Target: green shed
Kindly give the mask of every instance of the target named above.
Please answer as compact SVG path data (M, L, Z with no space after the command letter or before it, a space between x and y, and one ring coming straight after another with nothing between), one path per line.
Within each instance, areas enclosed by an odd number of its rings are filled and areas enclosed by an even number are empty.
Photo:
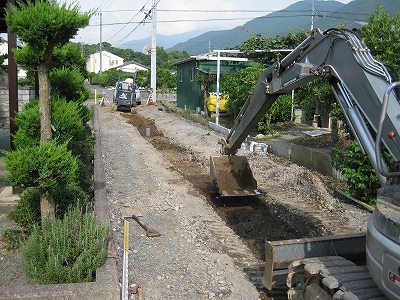
M220 62L220 74L227 72L232 73L237 69L245 68L249 65L249 61L245 58L231 57L216 57L216 51L205 55L193 56L187 59L174 63L177 67L177 106L185 109L196 110L199 106L200 110L204 110L204 99L202 90L200 85L195 82L196 75L200 72L204 72L216 74L217 72L217 67L218 59ZM216 92L214 90L209 92Z

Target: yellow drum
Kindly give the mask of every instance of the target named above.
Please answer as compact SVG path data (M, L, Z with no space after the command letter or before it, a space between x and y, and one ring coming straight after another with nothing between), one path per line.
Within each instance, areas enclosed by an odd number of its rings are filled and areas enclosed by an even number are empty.
M207 108L208 112L216 112L216 95L214 94L212 94L208 97L207 102ZM224 96L219 96L219 112L226 112L227 110L227 104L229 97L229 95L222 95Z

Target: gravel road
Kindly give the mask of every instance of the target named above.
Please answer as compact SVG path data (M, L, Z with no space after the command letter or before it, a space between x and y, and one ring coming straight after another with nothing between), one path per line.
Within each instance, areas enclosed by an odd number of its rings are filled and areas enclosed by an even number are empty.
M365 231L369 213L337 198L327 187L324 177L270 154L260 155L241 149L239 154L247 156L262 194L260 199L249 199L249 203L225 202L209 195L209 156L220 154L217 142L223 136L202 125L188 120L179 115L170 113L160 105L135 107L132 113L117 112L107 106L99 108L100 132L108 200L111 208L110 215L115 244L119 261L119 269L122 277L123 220L120 213L120 208L127 205L139 209L144 221L161 233L161 237L147 238L143 229L134 221L130 219L129 250L129 276L131 284L142 283L148 299L268 299L261 283L263 267L263 241L269 240L304 237ZM151 135L146 137L146 127L150 127ZM266 214L273 213L274 218Z

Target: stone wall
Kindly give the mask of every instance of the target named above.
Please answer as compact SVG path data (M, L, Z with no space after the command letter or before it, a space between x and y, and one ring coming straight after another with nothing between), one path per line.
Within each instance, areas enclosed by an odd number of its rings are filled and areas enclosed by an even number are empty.
M9 120L9 90L8 86L0 86L0 128L9 128L10 123ZM35 93L34 88L27 87L23 87L19 86L18 89L18 111L21 111L24 105L31 100L35 98Z

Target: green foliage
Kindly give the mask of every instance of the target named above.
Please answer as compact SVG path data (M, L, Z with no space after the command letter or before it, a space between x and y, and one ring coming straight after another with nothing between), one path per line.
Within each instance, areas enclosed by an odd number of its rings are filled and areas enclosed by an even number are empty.
M105 261L107 252L107 246L108 226L101 224L96 224L95 215L91 212L83 213L81 208L78 206L70 210L63 220L57 219L53 225L46 219L41 226L35 225L31 235L26 244L21 247L23 258L24 259L23 266L26 272L35 279L38 283L47 284L67 283L88 282L93 281L96 269L100 267Z
M378 4L376 7L375 13L370 15L368 24L362 27L361 37L369 48L370 48L374 57L386 64L391 65L396 69L397 73L400 72L400 55L399 57L400 49L400 11L390 17L389 12L382 12L382 5Z
M320 116L329 115L333 108L335 103L336 103L336 99L333 94L331 88L329 84L325 78L317 78L317 79L304 85L297 90L295 94L295 101L296 105L300 107L306 111L306 117L308 120L313 119L313 115L315 114L317 105Z
M26 46L22 48L18 48L14 49L15 58L18 64L28 69L34 69L43 62L50 62L52 50L55 46L65 44L77 33L78 29L87 26L93 12L85 13L80 13L80 9L78 5L74 4L68 5L65 3L60 5L54 0L44 1L46 0L39 0L35 1L27 0L25 4L17 2L17 5L9 5L7 6L5 19L11 33L15 33Z
M53 136L60 143L67 143L69 145L85 138L80 136L85 132L88 135L86 122L91 118L92 114L88 108L76 102L68 102L61 98L53 97L51 110L52 116L52 124L55 129ZM23 107L22 111L16 116L15 121L19 129L14 138L14 144L17 149L27 147L40 145L40 128L39 103L37 99L31 101Z
M136 76L136 80L139 87L146 87L150 86L150 75L151 75L150 71L141 70L137 72ZM176 82L175 85L176 87Z
M156 82L157 90L159 90L162 92L166 92L175 88L176 86L176 75L172 74L170 70L171 69L167 69L157 68L156 78Z
M23 231L14 229L8 229L3 232L2 236L6 244L5 249L8 251L14 251L19 248L20 244L24 242L25 240L26 235Z
M91 79L91 84L98 85L100 85L104 87L111 86L115 86L116 82L121 81L133 75L131 74L133 73L123 72L120 75L120 71L115 69L111 69L98 74L95 74Z
M332 162L333 167L341 171L346 178L345 184L349 189L350 195L358 199L371 205L374 205L376 201L376 192L381 186L378 178L372 166L368 157L362 153L360 146L357 142L353 142L350 147L350 148L345 151L340 148L332 148L333 153Z
M47 191L55 188L56 185L62 182L72 184L76 181L77 171L78 165L76 159L67 148L66 144L57 145L54 141L37 146L21 148L14 151L5 151L5 155L4 160L6 164L6 168L9 173L7 177L8 182L14 187L24 189L28 187L37 187Z
M73 156L77 158L76 182L81 189L86 190L91 187L91 159L94 153L94 142L90 127L86 124L92 118L92 111L88 107L75 102L66 102L64 99L53 97L52 114L52 123L55 130L53 134L54 142L61 144L66 143L67 149L71 151ZM19 128L14 137L14 144L17 150L32 147L36 147L40 145L40 131L39 104L37 99L26 104L22 110L15 118L15 122Z
M270 133L272 129L269 125L274 124L281 122L290 122L291 120L292 102L291 95L280 95L277 99L272 105L268 111L262 119L258 122L257 127L257 131L263 133Z
M9 218L15 222L20 226L26 229L29 234L33 230L33 225L41 223L40 200L40 190L37 188L28 188L22 193L18 202L14 209L9 213Z
M229 100L227 105L227 109L229 113L235 116L238 114L249 95L249 92L254 89L256 85L260 75L264 68L261 64L255 63L251 63L249 67L235 71L233 74L224 74L221 78L221 85L223 88L223 92L229 95Z
M16 206L9 214L9 218L25 229L29 235L35 225L41 224L40 199L40 192L39 188L32 187L25 190L21 195ZM82 208L88 202L88 198L83 189L74 185L59 184L55 186L52 192L53 194L53 198L56 204L56 218L62 219L71 207L75 207L78 206Z
M53 69L50 73L51 90L52 94L68 100L66 101L73 101L82 102L90 97L90 91L84 84L84 78L80 71L77 67L73 67L69 68L62 67L58 69Z
M272 38L264 38L259 35L255 35L249 39L244 41L243 45L240 46L240 50L245 52L245 56L251 59L261 61L266 64L270 64L275 61L283 59L289 52L269 52L270 50L277 49L293 49L299 45L309 34L306 30L301 30L293 33L290 33L286 36L275 36ZM264 52L259 52L255 50L264 50Z
M55 47L52 54L52 67L58 69L62 68L73 69L78 69L82 76L85 78L89 75L86 68L86 60L84 56L82 56L81 49L75 44L70 42L60 47Z

